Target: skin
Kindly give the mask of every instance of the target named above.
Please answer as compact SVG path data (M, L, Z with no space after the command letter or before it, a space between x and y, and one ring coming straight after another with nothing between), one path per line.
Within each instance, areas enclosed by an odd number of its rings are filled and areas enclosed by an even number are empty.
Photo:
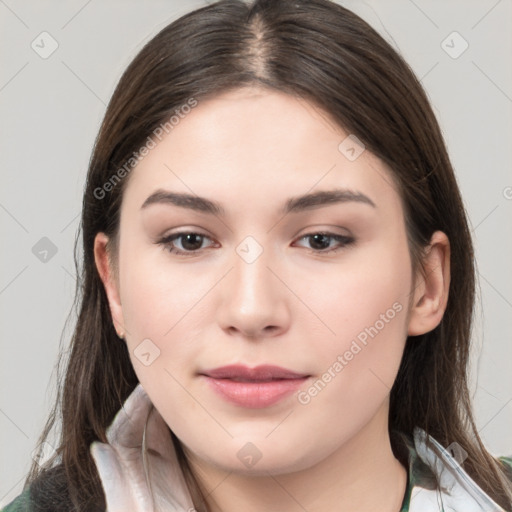
M392 454L388 432L389 396L399 365L407 336L430 332L440 322L447 303L449 280L449 243L443 232L434 233L424 263L425 272L412 273L401 200L388 168L367 150L351 162L337 147L349 135L312 104L281 93L246 87L200 103L132 170L120 210L119 275L115 275L106 247L107 237L100 232L95 239L96 264L106 289L114 323L124 333L136 374L160 414L182 443L195 474L209 494L207 501L213 511L391 511L398 511L405 491L407 471ZM293 395L265 409L241 408L220 398L196 373L227 364L274 364L311 376L301 389L307 391L350 347L353 340L397 302L403 308L305 405ZM281 207L292 196L343 187L367 195L376 206L354 201L323 205L282 216ZM225 216L208 214L169 204L155 204L140 210L146 198L158 188L197 195L221 203ZM179 229L206 235L193 256L178 256L156 242ZM343 246L328 238L325 245L339 250L326 254L307 235L325 231L355 238L354 243ZM246 236L252 236L264 250L254 262L248 264L235 250ZM133 352L148 337L161 351L149 367L141 363ZM246 467L236 454L248 441L257 447L262 457L251 467ZM191 248L182 237L172 244L179 249Z

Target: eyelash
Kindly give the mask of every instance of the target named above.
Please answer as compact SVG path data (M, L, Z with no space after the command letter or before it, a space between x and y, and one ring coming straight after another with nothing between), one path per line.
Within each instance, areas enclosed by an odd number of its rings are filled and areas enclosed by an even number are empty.
M183 251L175 248L171 245L175 240L188 235L196 235L202 237L204 240L210 238L200 233L192 231L183 231L181 232L174 233L159 240L156 243L161 246L170 253L174 254L181 257L188 257L197 255L202 249L187 251ZM308 252L312 254L331 254L336 253L343 248L354 244L355 240L353 237L331 233L332 232L320 231L306 234L300 237L298 240L303 240L317 235L321 235L337 241L340 245L333 249L322 250L320 249L309 249Z

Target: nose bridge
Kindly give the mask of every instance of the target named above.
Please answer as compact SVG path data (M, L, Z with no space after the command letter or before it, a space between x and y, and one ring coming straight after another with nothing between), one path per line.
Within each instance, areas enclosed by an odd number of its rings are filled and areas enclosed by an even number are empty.
M267 332L285 329L289 319L285 295L282 284L268 267L273 268L275 264L275 258L270 248L265 248L252 237L246 237L236 248L232 261L232 270L225 280L222 301L219 310L219 320L223 328L242 332L251 336L262 335Z
M268 299L272 291L271 273L267 267L271 265L269 251L264 251L256 257L246 259L244 255L237 251L237 255L234 259L234 266L232 279L235 290L235 295L239 294L239 300L245 303L247 308L252 303ZM249 257L250 251L247 254Z

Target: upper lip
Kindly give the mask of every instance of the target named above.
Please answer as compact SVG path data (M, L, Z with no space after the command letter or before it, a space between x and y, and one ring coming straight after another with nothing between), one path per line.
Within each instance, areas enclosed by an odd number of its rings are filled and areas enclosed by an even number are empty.
M214 378L223 379L239 379L254 380L287 379L295 379L307 377L307 374L302 374L280 367L272 365L260 365L252 368L242 365L229 365L201 372L201 374Z

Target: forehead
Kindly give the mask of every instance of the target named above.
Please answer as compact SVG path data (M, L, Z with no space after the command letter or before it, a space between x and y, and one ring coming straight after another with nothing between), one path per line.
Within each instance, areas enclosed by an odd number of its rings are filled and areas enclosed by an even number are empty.
M123 203L131 204L140 208L147 196L160 187L214 198L221 202L244 201L244 207L261 199L268 205L284 196L300 195L310 190L342 187L361 190L378 197L396 200L398 196L389 171L382 162L368 151L363 151L357 159L347 158L345 151L348 134L326 113L308 101L282 93L256 88L247 88L228 92L204 101L199 100L197 105L181 116L168 133L164 135L132 171ZM356 146L358 152L363 148Z
M343 132L324 112L309 102L277 91L270 91L258 88L246 88L229 92L199 103L172 131L167 141L182 161L212 156L219 160L226 158L234 159L255 165L266 160L265 166L268 167L268 158L278 159L273 166L275 168L283 158L294 160L303 155L303 147L306 142L309 150L315 148L315 156L322 154L324 158L332 160L337 151L337 141ZM194 153L189 152L193 148L198 150Z

